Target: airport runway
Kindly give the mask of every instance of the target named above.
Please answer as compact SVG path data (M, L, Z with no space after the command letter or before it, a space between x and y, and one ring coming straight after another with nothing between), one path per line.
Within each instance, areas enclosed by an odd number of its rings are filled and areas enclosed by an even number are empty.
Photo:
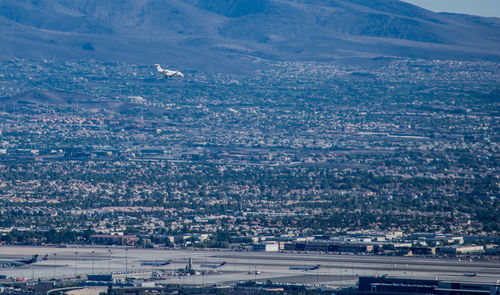
M14 268L0 268L0 274L18 278L35 279L68 278L90 274L130 271L154 271L167 274L165 282L185 284L229 284L240 281L252 280L312 284L335 286L354 284L359 276L382 275L428 279L454 280L493 283L500 279L500 260L479 260L406 257L398 257L363 255L349 255L280 253L218 251L170 250L143 249L116 247L75 247L67 248L43 247L2 246L0 250L0 260L13 260L38 254L43 257L46 253L49 259L32 265ZM194 270L211 270L216 273L190 276L176 276L175 271L186 266L189 258L192 258ZM155 262L167 261L171 263L163 266L149 266L141 265L144 261ZM290 270L290 267L313 267L319 264L320 268L308 271L304 269ZM224 266L213 270L210 267L202 267L203 264L215 265L226 262ZM475 273L478 275L471 277L466 275Z

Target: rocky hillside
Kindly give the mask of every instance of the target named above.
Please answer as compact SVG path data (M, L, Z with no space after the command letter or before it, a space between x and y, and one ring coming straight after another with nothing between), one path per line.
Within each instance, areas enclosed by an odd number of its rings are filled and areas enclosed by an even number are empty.
M40 58L91 59L107 61L131 61L141 63L159 62L174 66L211 69L223 67L236 69L243 66L250 66L260 61L326 61L348 57L408 56L407 57L500 60L500 19L451 14L437 14L406 3L394 0L165 0L0 0L0 55L1 59L18 58Z

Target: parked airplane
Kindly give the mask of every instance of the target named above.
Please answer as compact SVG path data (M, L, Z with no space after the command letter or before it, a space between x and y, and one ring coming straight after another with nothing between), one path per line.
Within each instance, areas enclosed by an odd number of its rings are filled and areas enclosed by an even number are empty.
M310 267L302 266L290 267L289 270L300 270L307 271L316 270L320 268L320 267L319 263L318 265Z
M475 273L465 273L464 276L469 277L473 277L477 276L477 272L473 272Z
M221 267L225 265L226 263L227 262L223 262L219 264L201 264L200 267L205 268L209 268L216 269Z
M158 72L162 73L165 77L166 78L168 78L175 77L175 76L183 78L185 76L179 71L174 71L163 69L159 64L155 64L156 67Z
M34 255L33 257L29 258L25 258L18 260L0 260L0 266L5 267L19 267L24 266L35 263L40 261L40 258L39 260L38 255ZM44 260L48 260L48 255L46 255L41 259Z
M143 266L156 266L156 267L169 265L172 262L168 261L144 261L140 264Z

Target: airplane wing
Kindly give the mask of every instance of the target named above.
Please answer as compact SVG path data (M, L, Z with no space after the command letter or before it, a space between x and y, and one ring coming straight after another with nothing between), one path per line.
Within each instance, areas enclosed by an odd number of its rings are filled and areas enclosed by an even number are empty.
M38 255L37 253L36 255L32 255L34 256L30 258L24 258L20 260L6 260L0 261L0 266L3 267L15 267L26 266L35 263L39 262ZM43 260L48 260L48 255L45 255L45 257L43 257Z

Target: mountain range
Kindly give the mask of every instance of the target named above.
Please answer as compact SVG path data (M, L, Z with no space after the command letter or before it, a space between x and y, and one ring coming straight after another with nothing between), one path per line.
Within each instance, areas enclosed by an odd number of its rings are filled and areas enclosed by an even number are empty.
M90 59L102 61L123 61L141 63L162 63L168 66L213 69L221 68L236 69L265 61L309 61L320 62L346 58L404 57L469 60L500 60L500 19L456 14L435 13L404 2L393 0L115 0L111 1L93 0L0 0L0 59L22 58L67 59Z

